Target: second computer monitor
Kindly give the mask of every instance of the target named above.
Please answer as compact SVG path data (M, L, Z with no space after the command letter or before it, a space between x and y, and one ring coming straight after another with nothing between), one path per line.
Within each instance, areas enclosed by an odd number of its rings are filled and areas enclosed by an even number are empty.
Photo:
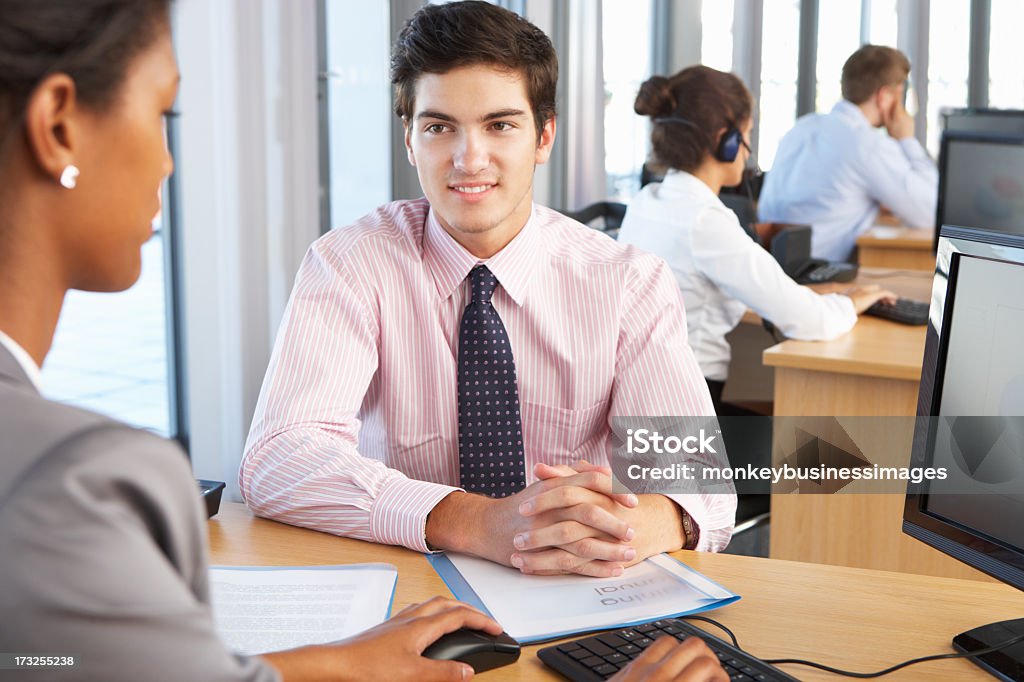
M960 108L958 109L946 109L941 112L943 130L949 132L974 132L1004 135L1024 135L1024 111L1020 110L972 108Z
M977 228L1013 234L1024 234L1024 135L1012 136L950 131L943 136L939 165L940 179L936 227L945 225L969 228Z

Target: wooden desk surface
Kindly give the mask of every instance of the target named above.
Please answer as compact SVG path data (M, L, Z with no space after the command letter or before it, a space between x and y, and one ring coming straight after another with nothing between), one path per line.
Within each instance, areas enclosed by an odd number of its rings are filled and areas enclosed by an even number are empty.
M867 231L857 239L858 253L858 261L862 266L873 267L882 267L926 271L934 271L935 257L933 250L934 228L914 228L902 226L876 226Z
M929 228L898 226L874 226L856 239L857 247L882 247L894 249L929 251L933 248L935 229Z
M1024 613L1024 595L1006 585L738 556L678 552L676 557L744 597L738 602L708 614L734 630L742 646L762 658L799 657L858 671L873 671L906 659L936 653L951 653L950 640L955 634L984 623L1016 617ZM242 505L226 503L208 525L213 564L229 565L306 565L373 562L389 562L400 570L393 611L437 595L451 594L423 557L409 550L346 539L254 518ZM886 676L886 680L987 680L991 678L965 660L946 660L917 665ZM482 674L482 680L558 679L536 659L537 646L525 647L519 664ZM837 677L802 666L785 666L787 672L806 680L833 680Z
M862 316L851 331L834 340L822 342L812 342L789 340L766 350L763 355L763 363L769 366L915 381L919 380L925 340L925 327L904 325L869 316ZM893 291L898 295L920 301L929 301L933 274L924 272L891 274L884 270L862 268L854 285L877 284ZM814 287L823 292L842 290L852 285L848 283Z

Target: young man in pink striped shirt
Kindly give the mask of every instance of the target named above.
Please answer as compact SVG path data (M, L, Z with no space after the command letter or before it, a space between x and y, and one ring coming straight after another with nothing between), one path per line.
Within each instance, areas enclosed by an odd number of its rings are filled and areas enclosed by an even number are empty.
M397 113L403 118L408 159L417 169L425 199L394 202L314 242L299 272L256 410L240 474L241 491L254 512L286 522L377 542L474 554L533 574L574 573L608 577L653 554L685 547L714 551L724 548L733 530L734 494L636 495L613 493L606 450L613 416L713 415L709 392L689 346L679 289L663 261L616 242L532 201L533 169L548 160L554 140L557 58L549 39L532 24L487 2L427 5L411 19L398 38L391 61Z

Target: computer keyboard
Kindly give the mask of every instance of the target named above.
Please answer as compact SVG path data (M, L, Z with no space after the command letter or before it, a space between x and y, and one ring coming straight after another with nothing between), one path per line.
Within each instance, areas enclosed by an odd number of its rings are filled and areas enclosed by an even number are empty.
M731 680L739 682L773 682L778 681L795 682L796 678L679 619L665 619L605 633L541 649L537 654L541 661L574 682L594 682L608 679L636 658L659 637L670 636L683 640L691 636L699 636L717 656Z
M903 298L899 298L892 306L879 301L866 310L865 314L871 315L910 325L924 325L928 323L929 303L921 302Z

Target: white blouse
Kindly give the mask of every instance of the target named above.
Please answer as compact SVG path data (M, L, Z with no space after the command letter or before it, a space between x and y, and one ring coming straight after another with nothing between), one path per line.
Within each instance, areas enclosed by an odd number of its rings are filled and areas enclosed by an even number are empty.
M753 241L741 227L735 214L725 206L706 184L689 173L672 170L662 182L645 186L629 205L617 239L665 258L675 275L684 299L689 340L704 376L710 380L723 381L727 378L730 348L725 335L737 326L747 307L769 320L787 337L802 340L827 340L847 332L858 320L851 298L840 294L820 295L787 276L771 254Z

